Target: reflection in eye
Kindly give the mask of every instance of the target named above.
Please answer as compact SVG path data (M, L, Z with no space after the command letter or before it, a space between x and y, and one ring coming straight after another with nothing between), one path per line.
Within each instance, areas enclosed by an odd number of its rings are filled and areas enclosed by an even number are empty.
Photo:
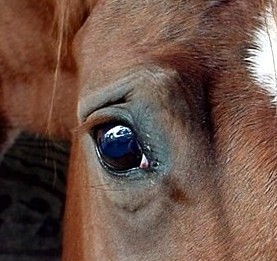
M126 126L118 124L105 124L100 126L97 130L96 135L96 139L97 149L99 153L99 156L103 164L110 169L116 171L125 171L136 168L140 168L144 169L149 167L149 163L146 157L143 153L142 149L133 130Z

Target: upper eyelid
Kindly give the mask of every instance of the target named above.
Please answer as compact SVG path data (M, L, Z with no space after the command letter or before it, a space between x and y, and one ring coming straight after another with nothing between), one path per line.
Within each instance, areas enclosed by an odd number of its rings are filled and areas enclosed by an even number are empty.
M93 91L89 85L84 87L84 88L90 95L85 94L80 100L78 104L78 117L81 122L85 121L88 116L101 108L107 107L116 104L124 103L129 100L130 96L132 96L135 89L139 86L144 86L145 80L148 81L153 88L157 87L158 88L165 85L170 88L172 82L176 84L176 79L180 79L180 74L176 70L160 67L153 64L146 66L139 66L135 68L125 76L106 86L100 87Z
M127 110L121 107L122 108L116 107L117 103L115 106L108 107L104 107L96 111L87 117L85 121L80 123L80 125L74 128L72 132L74 134L78 136L89 132L94 128L102 124L113 121L124 122L129 126L133 126L135 125L133 121L133 118L130 113L126 113ZM119 113L120 110L123 113ZM136 130L132 127L132 129Z
M125 104L127 101L126 95L123 96L115 100L109 100L102 105L100 106L95 110L89 112L85 115L84 119L85 123L87 120L93 113L104 109L107 108L122 104Z
M91 94L85 96L79 101L78 106L78 116L81 122L85 121L87 117L92 114L96 111L101 109L107 107L118 104L124 103L132 92L134 87L132 83L133 79L137 75L131 75L119 80L116 82L103 88L99 91L91 91Z

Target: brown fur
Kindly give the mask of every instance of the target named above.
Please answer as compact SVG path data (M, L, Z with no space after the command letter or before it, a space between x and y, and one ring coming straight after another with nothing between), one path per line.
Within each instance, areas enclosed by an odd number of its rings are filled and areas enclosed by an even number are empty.
M53 23L54 15L54 5L48 1L39 1L41 2L27 0L18 2L14 0L4 5L1 12L0 31L0 65L2 110L10 122L10 125L16 128L27 129L35 132L44 133L49 132L54 136L70 138L69 130L74 126L72 115L75 109L72 98L76 90L76 70L74 64L63 67L58 80L58 86L54 101L52 124L53 129L47 131L48 115L51 107L52 91L55 82L54 75L57 63L57 41L54 30L55 24Z

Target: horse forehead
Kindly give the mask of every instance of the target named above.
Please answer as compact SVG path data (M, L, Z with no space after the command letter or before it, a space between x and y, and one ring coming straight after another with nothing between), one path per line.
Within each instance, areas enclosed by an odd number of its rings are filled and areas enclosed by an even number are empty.
M182 44L183 50L187 49L188 45L196 45L193 40L197 36L195 28L199 27L202 20L203 13L207 11L216 2L222 1L204 1L200 0L178 1L159 0L147 1L122 1L118 0L102 2L94 9L80 33L75 37L74 46L75 56L79 65L84 69L83 74L87 75L90 71L95 73L100 70L102 76L105 69L110 75L111 67L122 68L130 67L134 64L140 63L141 56L147 57L151 52L163 54L171 52L175 54L174 50L179 48L178 46ZM85 71L87 68L89 72Z
M114 1L99 1L99 4L94 8L85 25L85 28L79 36L84 45L92 45L97 48L97 53L102 50L106 52L105 47L109 48L120 45L125 45L129 44L133 47L142 46L157 45L166 42L176 43L184 40L195 34L195 29L199 27L205 15L214 9L214 2L223 2L219 0L217 1L190 0L184 1L168 0L136 1L132 0L128 1L116 0ZM80 51L86 51L86 48L81 48ZM75 46L81 43L77 40Z
M270 98L273 104L277 106L277 46L277 29L276 22L271 10L266 10L266 15L261 17L261 26L257 27L253 32L253 47L249 49L249 56L246 60L248 63L248 69L252 78L257 84Z
M202 37L207 38L206 47L216 45L225 47L230 45L223 32L218 37L217 34L223 29L221 24L232 25L232 35L240 29L235 30L234 27L245 27L249 23L254 10L255 13L258 8L250 5L251 12L241 3L238 6L233 4L229 5L224 1L220 0L214 1L210 0L206 1L201 0L175 1L156 0L150 1L105 1L95 7L82 30L75 39L75 45L76 58L81 57L80 61L87 61L91 64L93 58L94 64L98 64L102 61L106 62L103 57L119 51L123 54L130 50L144 49L143 51L147 52L152 48L159 48L161 52L168 52L168 47L178 46L197 45L198 40ZM245 11L249 11L243 18L240 18L241 22L235 21L233 14L236 13L236 17L240 17ZM242 36L234 35L237 42L241 41ZM216 21L218 27L213 26Z
M173 8L175 1L156 0L151 2L147 1L138 2L134 1L121 1L105 1L97 8L93 11L84 28L75 42L75 49L77 60L82 68L81 75L88 75L93 74L93 82L97 83L98 73L101 80L110 78L113 70L121 72L130 68L139 63L140 55L144 52L145 57L153 48L162 52L169 52L167 47L171 47L182 43L183 51L190 45L196 46L201 35L198 36L195 28L203 26L209 31L215 33L217 29L212 29L208 24L213 23L213 19L204 19L203 14L219 13L218 6L230 13L238 12L239 8L234 5L229 6L222 1L179 1L180 8ZM245 64L248 68L253 80L271 96L272 95L274 103L276 94L275 60L273 53L276 57L277 47L272 49L273 41L277 43L275 32L277 26L273 22L274 18L268 14L266 20L262 22L263 26L258 28L254 31L252 36L237 36L235 44L241 44L241 42L252 39L252 46L257 46L258 48L252 48L247 51L249 55ZM217 45L220 53L220 48L224 48L231 53L232 48L230 43L224 40L224 34L215 40L211 37L207 39L207 46ZM244 27L255 22L251 17L254 12L250 12L244 16L249 16L250 23L239 24ZM219 15L217 19L231 19L230 15ZM257 16L258 14L258 8L251 6ZM208 46L206 51L208 55L211 50ZM152 11L156 8L162 8L157 12ZM243 30L232 30L235 25L229 30L234 32ZM183 15L186 10L188 15ZM268 23L270 31L266 26ZM188 51L186 55L191 56ZM168 5L163 6L164 2ZM239 7L244 6L240 3ZM177 18L182 17L181 21ZM249 34L248 28L245 28ZM204 24L202 20L206 20ZM200 52L197 57L199 59ZM147 5L148 8L143 8Z

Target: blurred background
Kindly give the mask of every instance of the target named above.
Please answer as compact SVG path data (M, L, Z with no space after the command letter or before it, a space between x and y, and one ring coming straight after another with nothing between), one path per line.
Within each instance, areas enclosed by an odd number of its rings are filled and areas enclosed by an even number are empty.
M43 138L25 133L21 135L16 141L14 145L5 156L4 160L0 165L0 261L60 261L61 251L62 218L64 209L66 178L69 150L68 143L50 141Z

